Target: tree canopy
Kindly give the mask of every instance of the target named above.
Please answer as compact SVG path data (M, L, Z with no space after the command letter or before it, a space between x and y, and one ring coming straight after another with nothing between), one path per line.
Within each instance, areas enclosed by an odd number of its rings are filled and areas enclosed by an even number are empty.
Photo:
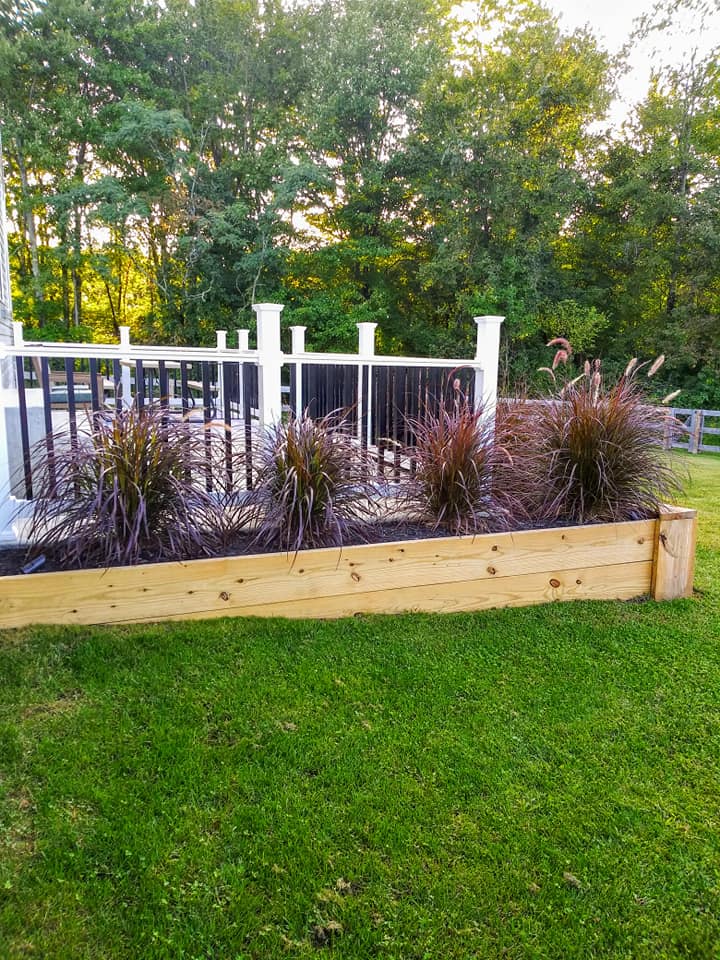
M6 170L15 315L45 338L106 338L128 323L139 340L183 343L212 342L214 330L251 326L253 301L285 302L284 323L306 323L312 348L351 347L359 320L377 321L383 351L458 354L472 349L474 313L505 314L502 371L507 384L532 379L549 336L568 336L582 355L599 353L620 366L633 354L667 353L669 379L684 390L682 403L720 407L720 50L653 72L648 92L621 129L610 130L605 116L624 66L588 30L566 31L548 9L530 0L497 0L455 8L448 0L7 0L0 4L0 106ZM712 21L716 5L688 0L658 6L643 30L662 30L683 8Z

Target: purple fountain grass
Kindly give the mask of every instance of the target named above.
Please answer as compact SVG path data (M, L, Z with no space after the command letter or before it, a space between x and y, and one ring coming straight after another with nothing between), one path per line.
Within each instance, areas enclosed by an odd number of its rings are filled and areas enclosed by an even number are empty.
M259 467L254 489L250 498L256 530L254 540L258 546L294 552L306 548L342 545L352 536L363 536L373 518L372 503L376 491L355 440L348 430L341 414L333 413L318 420L305 415L276 425L267 431L259 457Z
M559 392L558 399L535 407L532 435L521 468L524 473L521 483L524 490L529 491L528 510L536 519L550 523L583 523L637 519L657 515L662 503L676 496L682 490L678 476L662 449L663 432L667 427L667 415L648 402L637 375L645 365L631 362L615 385L604 384L600 360L585 363L583 373L566 383ZM660 368L662 357L649 367L648 377Z
M454 534L473 534L506 528L514 524L511 496L506 499L499 496L494 477L507 457L507 452L494 442L494 429L481 406L473 407L455 382L454 398L440 402L436 412L428 408L420 418L407 421L416 442L405 454L416 463L415 471L405 484L400 498L409 516L415 521Z
M205 481L208 467L206 431L192 430L188 424L169 418L166 411L148 407L127 409L108 418L96 417L91 432L74 440L61 434L55 435L53 455L46 455L37 467L40 480L28 531L32 554L45 553L69 567L124 565L147 561L184 558L212 554L219 499L207 491Z

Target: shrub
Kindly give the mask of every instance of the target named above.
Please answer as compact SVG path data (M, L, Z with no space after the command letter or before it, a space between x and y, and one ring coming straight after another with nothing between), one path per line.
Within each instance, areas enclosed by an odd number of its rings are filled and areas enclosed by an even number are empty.
M494 475L506 454L494 441L493 424L486 419L482 407L473 408L466 396L460 392L459 382L455 381L455 396L450 400L441 400L437 413L427 408L421 418L407 421L415 439L415 445L406 451L406 455L415 462L415 471L406 483L401 498L412 520L455 534L471 534L504 528L510 525L512 514L511 497L503 504L495 492Z
M537 518L547 522L584 523L638 519L657 515L661 504L679 492L680 483L662 447L663 432L667 424L666 414L648 403L638 378L639 373L645 366L632 361L616 384L607 387L603 380L600 360L586 363L582 374L564 385L555 399L534 408L533 431L535 437L523 466L525 480L519 481L526 491L534 487L528 503L529 511ZM563 342L552 368L567 361L571 348ZM648 374L652 376L661 363L662 358L650 367Z
M271 427L266 433L260 453L258 475L251 497L256 525L255 544L295 552L304 548L340 545L351 536L363 536L372 515L371 503L375 490L370 481L355 442L338 413L316 420L305 415Z
M192 430L188 424L168 418L167 412L147 407L140 410L132 408L105 418L96 418L89 433L79 435L75 441L60 433L53 438L54 453L43 458L38 471L40 480L29 531L32 554L44 552L68 566L124 565L146 560L179 559L213 552L213 532L218 524L218 500L205 489L207 447L204 431Z

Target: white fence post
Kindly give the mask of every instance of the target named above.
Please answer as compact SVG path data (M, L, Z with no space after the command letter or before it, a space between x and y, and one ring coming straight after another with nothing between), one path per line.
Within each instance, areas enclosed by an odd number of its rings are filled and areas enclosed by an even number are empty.
M295 416L300 419L303 414L303 407L302 382L303 366L301 362L295 361L295 395L294 399L295 411ZM291 352L294 354L301 354L305 352L305 338L306 326L298 325L290 326L291 336Z
M258 379L259 391L259 417L261 426L268 427L280 421L282 412L281 371L283 361L280 337L280 315L285 306L281 304L262 303L253 305L257 320Z
M121 353L121 379L122 403L125 408L130 408L133 401L131 383L130 330L129 326L124 326L120 325L119 329Z
M357 323L359 343L358 350L360 358L366 361L368 368L368 380L367 397L363 397L362 381L363 363L358 363L358 439L362 441L362 423L365 409L367 409L367 431L366 435L368 447L371 445L372 433L372 413L371 409L372 395L372 365L368 362L375 354L375 333L378 323L370 322Z
M499 316L479 316L474 318L477 328L476 360L480 363L481 371L476 371L475 404L483 404L486 417L494 421L497 402L498 371L499 365L500 330L505 317Z

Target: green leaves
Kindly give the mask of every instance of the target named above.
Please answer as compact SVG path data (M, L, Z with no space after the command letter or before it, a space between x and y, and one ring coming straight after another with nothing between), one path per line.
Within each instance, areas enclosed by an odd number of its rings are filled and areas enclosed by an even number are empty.
M720 80L716 51L687 57L679 68L657 68L647 96L623 130L600 134L622 63L605 52L589 30L567 32L552 13L538 4L502 0L459 12L445 0L319 0L315 4L221 0L150 2L47 0L0 15L0 93L10 215L18 226L12 257L17 315L41 325L91 326L99 336L126 322L144 338L212 342L215 328L248 323L250 302L273 297L315 324L308 335L316 347L351 346L356 321L373 319L384 342L397 351L457 354L471 349L471 304L506 316L503 373L510 383L536 369L547 336L567 332L581 349L597 349L620 364L628 353L665 351L671 356L673 382L690 386L696 399L720 406L719 177L718 172ZM676 29L684 10L711 36L716 13L700 0L661 4L644 33Z

